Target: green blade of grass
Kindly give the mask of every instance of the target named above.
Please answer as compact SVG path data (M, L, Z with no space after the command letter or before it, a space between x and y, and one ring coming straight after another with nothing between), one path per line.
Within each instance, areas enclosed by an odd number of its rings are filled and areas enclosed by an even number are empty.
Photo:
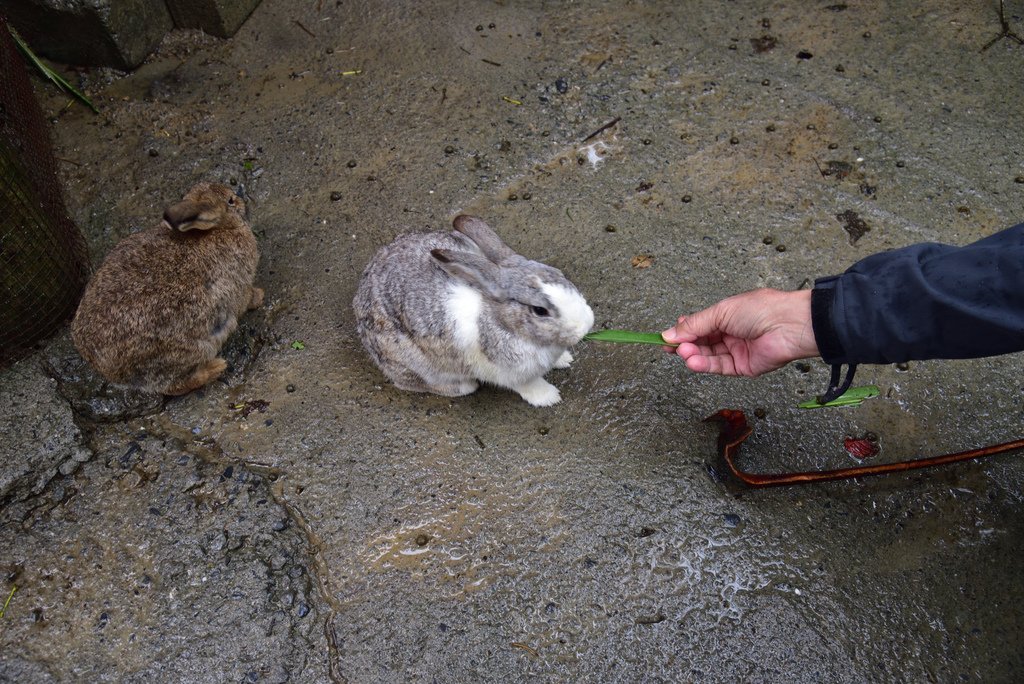
M14 595L18 588L17 585L13 585L11 591L3 605L0 609L0 618L3 618L6 613L8 607Z
M648 333L625 330L612 329L606 330L596 331L589 333L582 338L586 341L594 341L629 344L643 344L674 347L678 345L665 342L659 333Z
M90 108L93 112L98 114L99 110L95 107L87 97L72 86L58 74L40 60L31 50L16 31L13 26L8 25L9 31L12 37L20 50L32 63L38 70L59 88L70 93Z
M859 405L866 399L878 396L880 392L876 385L870 385L852 388L839 397L831 401L824 404L819 403L817 398L800 403L797 407L805 409L813 409L829 407L836 407L855 406Z

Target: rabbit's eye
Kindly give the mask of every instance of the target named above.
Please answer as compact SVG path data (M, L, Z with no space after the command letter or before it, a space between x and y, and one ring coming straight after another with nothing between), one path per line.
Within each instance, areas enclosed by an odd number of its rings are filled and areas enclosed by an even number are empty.
M230 206L234 206L236 203L235 199L233 196L228 198L227 203Z
M545 317L550 315L550 311L542 306L532 306L531 308L534 313L538 316Z

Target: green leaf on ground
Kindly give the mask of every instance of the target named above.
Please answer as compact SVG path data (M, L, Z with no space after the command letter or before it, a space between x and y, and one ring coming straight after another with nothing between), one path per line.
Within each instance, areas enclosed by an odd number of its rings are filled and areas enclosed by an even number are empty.
M869 385L851 388L838 398L824 404L819 403L817 398L800 403L797 407L805 409L812 409L830 407L858 406L866 399L878 396L880 393L878 386L874 385Z
M78 99L89 107L93 112L98 114L99 111L88 98L72 86L62 77L45 64L35 55L13 27L8 25L9 30L12 37L20 50L41 73L61 89L69 92Z

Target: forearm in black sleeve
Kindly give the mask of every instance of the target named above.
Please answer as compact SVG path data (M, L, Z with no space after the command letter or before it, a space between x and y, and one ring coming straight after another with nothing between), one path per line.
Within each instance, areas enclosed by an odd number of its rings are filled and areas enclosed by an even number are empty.
M858 262L843 274L817 280L812 295L812 322L818 346L824 360L830 364L887 363L940 358L950 359L992 356L1024 350L1024 224L1020 224L963 247L925 243L873 255Z

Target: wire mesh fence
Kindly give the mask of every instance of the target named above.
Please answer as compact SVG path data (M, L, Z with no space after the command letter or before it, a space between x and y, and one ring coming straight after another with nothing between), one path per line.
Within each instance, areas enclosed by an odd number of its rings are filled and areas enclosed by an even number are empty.
M68 216L63 201L53 153L42 112L34 97L25 62L11 38L5 19L0 15L0 367L23 354L35 343L55 331L74 311L89 274L87 247L79 230Z

